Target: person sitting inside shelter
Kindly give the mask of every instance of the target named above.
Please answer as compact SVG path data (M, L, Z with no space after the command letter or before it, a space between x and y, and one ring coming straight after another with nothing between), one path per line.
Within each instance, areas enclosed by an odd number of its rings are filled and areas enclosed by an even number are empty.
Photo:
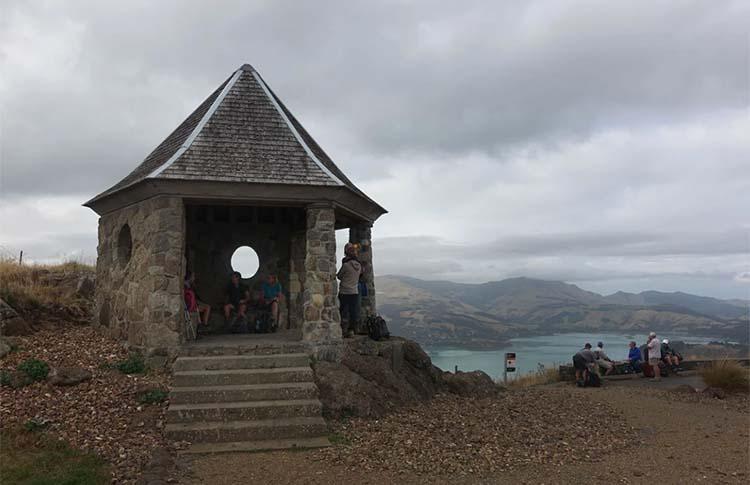
M342 265L336 276L340 280L339 293L342 334L345 338L351 336L353 330L354 330L359 319L359 282L363 267L362 263L357 259L357 249L355 245L351 243L347 243L344 248L345 256L342 261Z
M596 370L598 371L600 366L605 369L605 375L611 374L614 370L614 364L612 360L606 354L603 349L603 342L597 342L597 348L593 351L595 355L596 359Z
M596 364L596 357L591 348L592 347L590 343L586 343L583 349L576 353L573 357L573 361L576 377L576 385L582 387L586 379L586 372L594 372L594 368Z
M639 373L641 370L641 363L643 360L640 350L635 341L630 341L629 345L629 349L628 356L627 360L634 372Z
M195 284L195 274L187 270L184 285L184 294L185 304L188 312L193 313L197 312L199 316L199 324L208 325L211 308L208 304L201 302L198 298L194 288Z
M274 328L278 327L279 303L283 297L281 285L275 274L269 274L266 281L262 282L261 304L270 307L272 322L271 326Z
M226 302L224 306L224 315L227 322L230 320L232 311L236 311L239 318L245 318L245 316L247 305L250 299L250 293L248 287L241 282L241 273L234 271L231 276L231 279L226 288Z
M670 345L668 339L663 339L661 346L661 352L663 361L674 369L679 366L681 358L680 354L675 351Z

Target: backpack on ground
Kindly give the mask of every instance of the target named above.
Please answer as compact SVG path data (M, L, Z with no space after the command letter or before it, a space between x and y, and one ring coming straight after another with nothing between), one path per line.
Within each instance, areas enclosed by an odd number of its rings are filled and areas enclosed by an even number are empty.
M388 339L390 335L386 322L381 316L373 316L367 318L367 324L368 334L371 339L378 341Z
M249 327L248 322L246 317L240 317L238 314L232 321L230 325L230 333L249 333Z
M586 372L586 375L584 383L584 387L601 387L601 379L599 375L594 372Z
M266 312L260 312L256 317L254 329L255 333L269 333L271 330L271 317L270 313Z

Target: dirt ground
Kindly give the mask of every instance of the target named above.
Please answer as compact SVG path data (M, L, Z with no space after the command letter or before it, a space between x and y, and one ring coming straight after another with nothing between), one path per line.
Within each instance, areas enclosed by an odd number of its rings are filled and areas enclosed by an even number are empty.
M526 413L542 413L545 417L540 433L553 434L565 423L580 421L604 413L620 423L610 431L592 423L591 431L568 444L577 455L560 455L562 459L538 460L534 444L526 439L516 445L511 442L496 451L497 455L518 454L529 455L528 464L489 471L486 466L446 473L440 463L433 468L419 467L405 461L401 467L388 466L389 460L434 460L429 449L420 454L405 457L397 449L405 445L395 432L391 449L377 450L384 467L374 466L368 448L357 449L353 442L367 442L367 434L380 424L396 429L401 425L408 432L416 413L425 413L424 422L430 422L434 410L427 406L418 410L385 418L375 425L349 427L345 443L336 445L350 453L339 453L335 450L215 455L189 459L180 482L190 484L204 483L227 484L257 481L268 484L309 483L313 484L464 483L500 484L505 483L655 483L673 484L696 483L746 483L750 478L750 412L747 396L730 396L726 401L675 392L672 388L689 381L672 378L659 389L647 382L608 383L600 389L580 389L562 384L522 391L509 391L499 399L497 409L503 409L503 403L518 399L512 393L520 392L529 403ZM487 420L486 407L491 404L485 402L459 407L455 418L457 425L476 419ZM560 398L581 404L579 406L559 406ZM422 430L417 427L414 432L423 440ZM357 453L361 454L361 464L357 463ZM558 413L549 415L547 407ZM627 435L626 441L615 434ZM434 449L435 455L444 450Z

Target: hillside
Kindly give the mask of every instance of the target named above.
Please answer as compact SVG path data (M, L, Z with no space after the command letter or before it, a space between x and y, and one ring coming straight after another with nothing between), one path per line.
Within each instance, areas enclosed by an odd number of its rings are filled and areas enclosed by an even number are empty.
M463 284L444 281L427 281L401 276L384 276L377 279L379 309L389 320L394 332L429 346L457 346L467 348L490 348L498 346L515 336L564 332L609 331L643 333L652 329L663 332L686 333L746 341L748 324L747 308L735 302L681 293L668 293L648 291L637 294L619 292L606 297L563 282L518 278L480 284Z

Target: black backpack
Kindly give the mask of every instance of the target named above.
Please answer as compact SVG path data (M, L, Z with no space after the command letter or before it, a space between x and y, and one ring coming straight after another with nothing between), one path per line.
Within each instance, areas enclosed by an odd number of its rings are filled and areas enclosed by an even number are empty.
M594 372L587 372L586 375L586 379L584 383L584 387L600 387L601 385L601 380L599 376L599 375Z
M388 329L387 325L385 321L382 317L378 316L372 316L367 319L367 328L369 337L374 340L378 341L388 339L390 335Z

